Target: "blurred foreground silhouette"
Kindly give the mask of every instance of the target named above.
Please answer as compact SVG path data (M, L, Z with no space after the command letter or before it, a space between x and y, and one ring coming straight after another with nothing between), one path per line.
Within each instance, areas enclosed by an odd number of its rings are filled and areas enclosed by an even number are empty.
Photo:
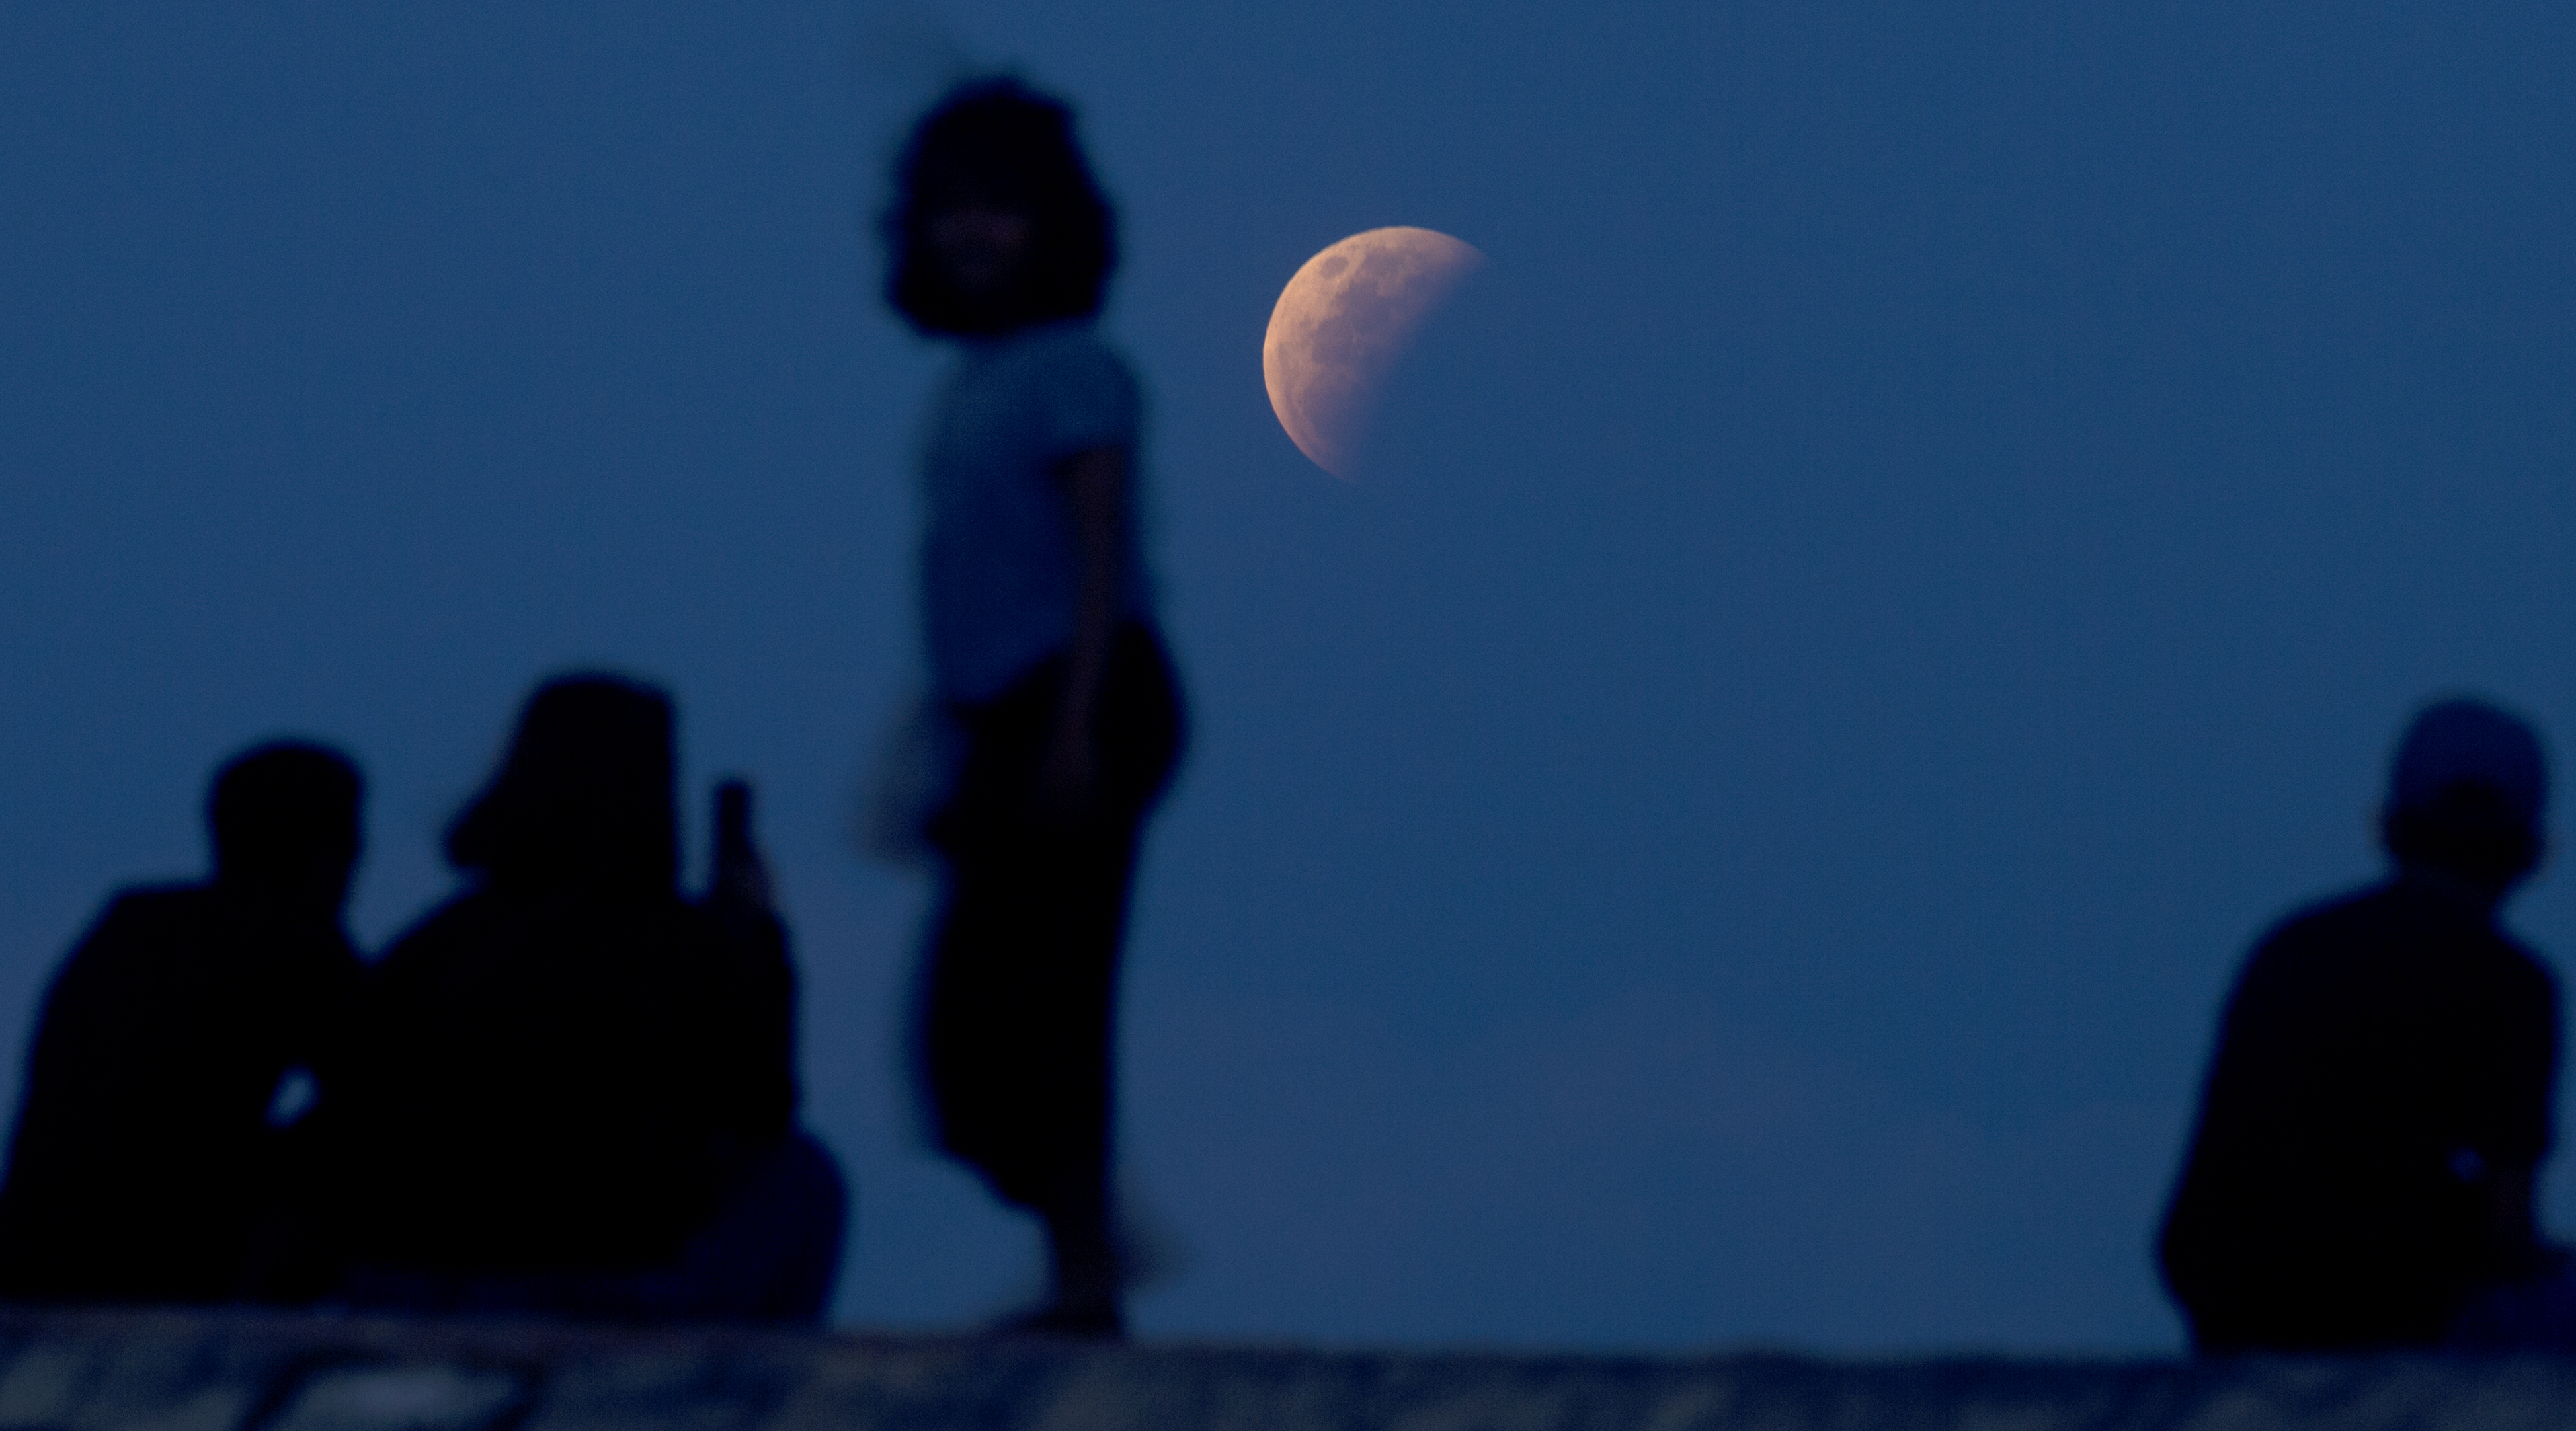
M678 892L672 705L659 690L608 675L548 681L530 698L501 768L448 830L447 854L468 881L369 967L359 963L340 922L361 831L359 773L335 751L295 742L259 747L224 766L207 801L216 872L209 882L120 893L57 973L38 1020L0 1208L0 1297L41 1302L337 1301L417 1311L535 1314L618 1320L816 1321L832 1288L847 1220L847 1190L828 1152L795 1128L794 977L741 781L718 787L710 889L694 902Z
M136 889L117 894L52 979L30 1040L27 1070L0 1203L0 1296L18 1300L78 1302L216 1302L243 1296L264 1280L265 1229L293 1177L289 1124L338 1087L360 966L342 927L343 908L361 837L361 777L345 757L318 745L279 742L244 753L220 769L206 803L215 873L202 883Z
M678 891L672 707L661 691L612 676L576 675L548 682L531 697L500 770L448 830L447 853L468 883L396 941L367 978L344 1095L323 1110L350 1301L422 1311L512 1312L623 1319L816 1320L832 1285L846 1218L846 1192L827 1152L795 1129L794 972L749 830L749 791L736 784L720 795L716 867L707 898L691 902Z
M2158 1239L2159 1264L2202 1352L2347 1350L2431 1345L2576 1351L2576 1293L2564 1254L2545 1247L2534 1221L2533 1186L2552 1142L2559 997L2550 973L2495 921L2498 906L2542 855L2546 776L2539 740L2524 722L2479 702L2460 700L2430 706L2411 724L2396 754L2380 831L2395 872L2374 886L2297 913L2267 935L2248 959L2226 1004L2193 1136Z

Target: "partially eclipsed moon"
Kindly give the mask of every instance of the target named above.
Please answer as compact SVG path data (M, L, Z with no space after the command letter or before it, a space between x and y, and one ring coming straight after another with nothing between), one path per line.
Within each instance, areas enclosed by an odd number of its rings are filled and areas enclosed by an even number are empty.
M1312 257L1292 277L1275 306L1264 341L1263 366L1270 401L1287 434L1317 465L1348 479L1356 469L1381 383L1433 311L1484 260L1478 249L1445 234L1415 227L1386 227L1347 237Z

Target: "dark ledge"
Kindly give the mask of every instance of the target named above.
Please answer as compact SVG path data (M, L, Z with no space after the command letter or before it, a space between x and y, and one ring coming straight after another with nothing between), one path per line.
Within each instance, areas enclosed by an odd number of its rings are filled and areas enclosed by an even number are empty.
M535 1324L176 1310L47 1312L0 1308L0 1431L617 1431L833 1427L936 1431L1224 1428L1228 1431L1757 1431L1874 1431L1950 1427L1958 1431L2229 1431L2276 1427L2530 1429L2576 1426L2576 1361L2396 1357L2344 1360L2250 1359L2229 1363L2039 1361L1981 1357L1860 1361L1752 1352L1672 1357L1365 1351L1157 1344L1112 1348L1040 1341L676 1329L642 1331Z

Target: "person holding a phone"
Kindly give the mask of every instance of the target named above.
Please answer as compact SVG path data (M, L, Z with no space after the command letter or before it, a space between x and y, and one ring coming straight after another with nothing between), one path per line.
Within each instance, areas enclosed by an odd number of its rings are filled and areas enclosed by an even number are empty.
M547 682L530 698L500 769L447 831L447 853L466 885L396 940L367 979L346 1099L332 1112L348 1184L345 1293L352 1302L427 1311L536 1313L621 1319L814 1320L831 1288L847 1200L828 1153L795 1128L794 973L749 826L749 789L735 782L718 793L714 872L704 899L679 890L672 705L659 689L614 676L581 673Z

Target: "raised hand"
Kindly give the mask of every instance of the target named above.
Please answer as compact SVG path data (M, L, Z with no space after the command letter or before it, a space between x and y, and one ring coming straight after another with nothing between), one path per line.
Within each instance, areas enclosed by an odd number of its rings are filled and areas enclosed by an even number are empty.
M746 780L728 777L715 787L712 860L707 903L774 913L772 886L768 870L751 834L752 792Z

